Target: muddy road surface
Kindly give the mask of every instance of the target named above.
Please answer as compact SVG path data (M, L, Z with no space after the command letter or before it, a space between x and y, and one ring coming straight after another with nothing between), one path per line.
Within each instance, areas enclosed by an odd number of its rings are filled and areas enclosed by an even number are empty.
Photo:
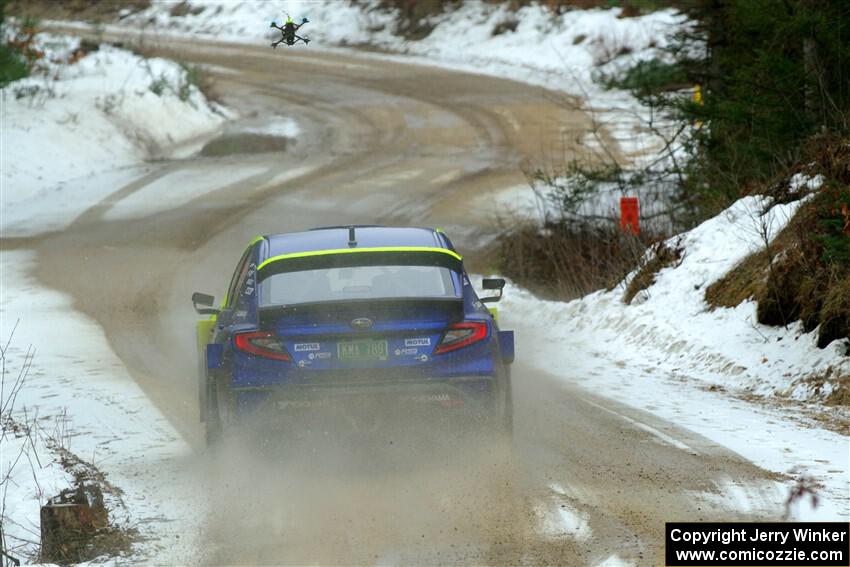
M306 50L277 50L169 40L147 45L156 53L207 66L223 101L243 117L225 128L214 156L157 160L150 173L92 206L65 231L12 245L32 247L38 252L38 278L46 285L72 295L75 307L101 324L111 344L137 382L197 452L201 470L207 469L214 514L205 521L207 547L198 553L200 564L390 564L394 563L594 565L615 557L634 565L662 565L664 521L747 519L745 514L716 505L719 488L733 483L751 495L751 515L777 516L766 496L762 509L752 504L772 482L771 476L741 458L677 426L568 385L569 368L552 368L549 376L523 362L523 344L546 339L546 332L518 314L503 313L506 324L517 329L518 360L513 369L516 429L512 459L465 441L432 450L409 449L410 439L342 444L319 455L306 446L283 456L236 447L218 457L205 451L197 404L194 314L189 299L194 290L221 296L243 248L254 235L352 223L443 226L473 264L478 250L499 232L489 198L498 191L524 183L523 160L584 150L580 143L591 126L590 117L559 104L543 89L505 80L349 54ZM241 153L239 127L260 126L276 115L295 117L303 134L269 151ZM175 205L156 208L158 198L188 183L209 183L210 193ZM147 207L129 207L133 199Z

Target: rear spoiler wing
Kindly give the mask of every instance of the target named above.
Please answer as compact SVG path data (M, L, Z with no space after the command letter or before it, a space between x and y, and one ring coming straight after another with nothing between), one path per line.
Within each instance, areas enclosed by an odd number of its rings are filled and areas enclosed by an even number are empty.
M383 265L392 266L408 265L413 266L431 266L447 268L461 274L463 273L462 257L454 251L445 248L427 247L377 247L375 248L352 248L292 253L271 257L260 264L257 269L257 281L261 282L271 276L281 273L320 269Z

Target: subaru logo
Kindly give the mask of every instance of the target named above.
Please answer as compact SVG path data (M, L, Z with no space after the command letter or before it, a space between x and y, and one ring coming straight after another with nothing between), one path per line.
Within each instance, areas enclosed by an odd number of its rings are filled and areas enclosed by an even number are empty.
M371 328L373 324L372 320L365 318L357 318L351 321L351 327L356 330L366 330Z

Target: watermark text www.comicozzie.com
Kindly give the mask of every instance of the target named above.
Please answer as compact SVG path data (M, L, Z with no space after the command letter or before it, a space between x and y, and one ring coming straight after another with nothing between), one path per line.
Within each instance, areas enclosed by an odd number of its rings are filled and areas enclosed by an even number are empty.
M834 522L780 523L694 523L679 522L666 524L666 540L665 559L667 567L709 567L713 566L760 567L782 566L815 567L850 567L850 524Z

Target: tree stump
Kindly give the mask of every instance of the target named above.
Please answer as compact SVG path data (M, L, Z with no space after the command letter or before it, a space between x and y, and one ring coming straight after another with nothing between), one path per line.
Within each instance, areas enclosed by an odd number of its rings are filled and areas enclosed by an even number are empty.
M102 490L96 485L84 484L75 488L64 490L41 508L40 518L41 522L41 560L61 564L77 563L82 560L86 548L98 531L108 526L108 516L104 504Z

